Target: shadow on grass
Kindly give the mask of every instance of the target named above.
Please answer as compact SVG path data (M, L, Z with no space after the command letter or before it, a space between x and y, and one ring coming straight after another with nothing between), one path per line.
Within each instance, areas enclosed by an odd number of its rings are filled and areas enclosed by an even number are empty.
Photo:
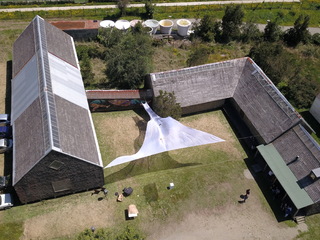
M111 183L115 182L131 177L148 173L160 171L164 170L173 169L192 166L200 164L198 163L191 163L183 164L176 161L171 158L167 152L155 155L130 162L127 166L117 172L111 174L105 177L105 183Z
M150 204L151 202L155 202L158 201L159 197L158 190L156 184L157 183L151 183L149 184L144 186L143 191L144 189L144 195L146 199L146 201Z

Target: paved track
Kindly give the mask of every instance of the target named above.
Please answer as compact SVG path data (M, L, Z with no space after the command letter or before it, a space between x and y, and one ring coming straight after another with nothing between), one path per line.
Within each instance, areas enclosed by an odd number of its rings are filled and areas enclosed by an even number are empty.
M155 3L157 7L158 6L185 6L206 5L212 5L233 4L242 4L261 3L266 2L270 3L281 2L300 2L300 0L255 0L247 1L249 0L245 0L241 1L217 1L195 2L186 2L164 3ZM12 12L19 11L23 12L34 11L39 11L60 10L81 9L98 9L117 8L117 5L100 5L88 6L85 5L81 6L77 6L55 7L47 7L25 8L16 8L0 9L0 12ZM128 7L143 7L146 5L144 4L129 4Z

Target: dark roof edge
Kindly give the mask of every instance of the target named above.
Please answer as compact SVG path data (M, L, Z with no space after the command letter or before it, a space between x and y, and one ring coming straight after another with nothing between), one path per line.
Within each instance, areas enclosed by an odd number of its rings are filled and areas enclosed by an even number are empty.
M25 174L23 174L16 182L15 179L15 173L13 170L12 185L12 186L16 185L27 173L31 171L31 169L35 167L38 163L52 151L52 149L48 149L37 161L35 161L33 165L26 171L25 170ZM15 162L13 162L13 169L17 169L15 167Z

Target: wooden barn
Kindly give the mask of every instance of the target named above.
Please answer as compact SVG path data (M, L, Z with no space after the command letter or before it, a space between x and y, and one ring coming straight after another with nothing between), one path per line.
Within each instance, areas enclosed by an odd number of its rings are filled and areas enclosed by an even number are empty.
M12 110L13 142L13 186L21 202L26 203L59 196L103 186L104 182L103 167L98 144L88 105L74 44L72 37L45 21L37 15L15 42L13 48Z
M259 67L249 58L243 58L223 62L209 64L177 70L150 74L146 84L153 89L154 96L158 96L160 90L174 92L177 100L180 104L184 114L188 114L220 108L224 110L227 116L232 116L231 119L240 134L245 128L249 134L244 139L251 149L256 152L255 156L258 164L258 159L263 159L261 169L272 170L275 176L275 181L285 192L282 196L282 200L294 204L292 216L301 215L309 215L320 212L320 174L320 145L314 141L309 133L312 129L291 105ZM299 155L298 161L293 161Z

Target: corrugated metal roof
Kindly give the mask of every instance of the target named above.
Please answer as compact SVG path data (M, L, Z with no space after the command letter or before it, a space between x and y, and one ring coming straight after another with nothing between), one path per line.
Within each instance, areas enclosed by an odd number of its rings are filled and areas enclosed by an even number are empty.
M86 91L87 99L136 99L150 99L153 97L153 93L151 89L147 89L145 90L88 90Z
M14 122L33 102L39 95L39 85L38 78L37 63L36 58L34 55L31 59L19 73L16 77L12 79L12 104L11 121Z
M51 54L49 54L49 61L51 77L53 90L53 93L79 106L83 108L88 109L88 105L81 74L79 69L76 68L62 60Z
M62 30L81 29L98 29L100 21L94 20L77 20L73 21L50 21L49 23Z
M277 150L271 143L267 145L261 145L257 147L258 150L271 169L282 186L298 210L300 209L313 204L312 200L304 189L299 186L297 182L298 181Z

